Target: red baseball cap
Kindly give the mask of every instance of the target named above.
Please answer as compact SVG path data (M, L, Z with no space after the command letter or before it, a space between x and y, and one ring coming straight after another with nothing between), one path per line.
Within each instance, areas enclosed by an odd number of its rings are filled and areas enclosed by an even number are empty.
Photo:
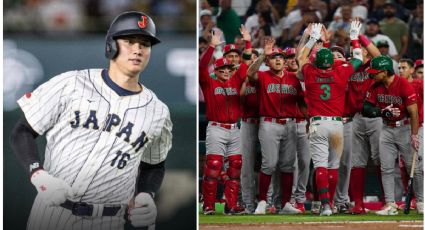
M233 51L234 52L238 52L236 53L240 54L240 50L238 49L237 45L233 44L228 44L224 46L222 51L224 56L225 55L228 53Z
M231 69L233 66L234 65L230 63L227 59L222 57L223 58L216 59L214 63L214 69L223 68L221 67L229 66Z
M291 47L289 47L284 50L285 58L292 57L290 56L295 56L296 54L296 49Z
M277 47L274 47L272 50L271 54L267 55L268 56L272 56L280 54L280 55L284 56L284 53L282 49Z
M418 67L423 67L424 62L423 59L417 59L414 64L414 68L416 69Z

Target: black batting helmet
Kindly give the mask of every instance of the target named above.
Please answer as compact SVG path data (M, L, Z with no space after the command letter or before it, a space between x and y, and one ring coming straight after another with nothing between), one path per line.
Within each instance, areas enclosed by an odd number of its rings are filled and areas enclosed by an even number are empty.
M156 37L156 30L155 25L153 21L149 16L141 12L131 11L129 12L125 12L119 15L114 19L109 28L106 37L106 41L105 54L106 58L111 59L115 58L118 53L118 47L116 43L115 39L120 36L133 35L142 35L147 37L150 41L153 46L161 41Z

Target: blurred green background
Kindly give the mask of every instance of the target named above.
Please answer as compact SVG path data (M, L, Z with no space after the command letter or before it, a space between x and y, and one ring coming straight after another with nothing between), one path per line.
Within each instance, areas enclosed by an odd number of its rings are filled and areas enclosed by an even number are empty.
M173 125L173 147L169 153L166 163L166 174L161 188L156 198L158 209L157 230L168 229L196 229L196 95L197 91L196 78L196 2L189 0L173 1L76 1L77 3L61 3L61 1L4 1L4 12L3 103L4 182L3 189L3 229L24 230L36 192L24 170L11 150L9 139L12 128L22 113L15 101L25 93L31 91L50 78L66 71L90 68L107 68L109 62L104 56L105 37L108 25L115 15L127 9L144 11L153 17L162 43L153 47L150 62L146 70L141 74L141 82L154 91L160 99L169 106ZM40 136L37 140L40 153L44 153L45 138ZM63 5L72 4L67 12L60 14ZM48 19L45 15L46 10L55 17ZM109 4L109 11L98 3ZM127 222L126 229L133 229ZM123 5L117 6L118 2Z

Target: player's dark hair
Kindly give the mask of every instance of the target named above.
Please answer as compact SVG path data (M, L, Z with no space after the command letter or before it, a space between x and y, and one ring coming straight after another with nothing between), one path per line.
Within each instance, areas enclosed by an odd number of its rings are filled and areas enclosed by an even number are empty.
M410 68L413 68L414 64L413 60L412 60L408 58L403 58L399 60L399 64L400 63L404 62L408 64Z

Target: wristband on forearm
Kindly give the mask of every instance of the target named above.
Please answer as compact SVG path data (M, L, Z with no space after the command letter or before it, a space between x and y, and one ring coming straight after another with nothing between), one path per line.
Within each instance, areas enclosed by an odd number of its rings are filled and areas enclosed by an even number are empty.
M251 49L252 47L251 41L246 41L245 45L245 49Z
M361 48L360 44L358 39L354 39L356 40L351 40L351 44L354 50L356 48Z
M358 36L360 44L364 47L366 47L371 43L367 37L365 35L361 34L360 36L359 34L359 38Z
M306 44L305 43L305 47L310 48L308 49L312 49L315 44L317 40L314 38L310 38Z
M330 48L331 43L329 42L325 42L324 44L323 42L323 47L328 48Z

